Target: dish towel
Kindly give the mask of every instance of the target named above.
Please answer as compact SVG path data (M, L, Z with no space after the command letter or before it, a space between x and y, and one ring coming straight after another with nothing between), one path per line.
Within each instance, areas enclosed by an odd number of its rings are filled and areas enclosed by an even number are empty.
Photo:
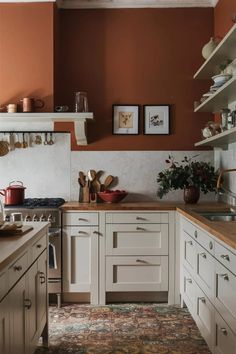
M56 246L51 243L49 243L49 268L53 269L57 269L56 251Z

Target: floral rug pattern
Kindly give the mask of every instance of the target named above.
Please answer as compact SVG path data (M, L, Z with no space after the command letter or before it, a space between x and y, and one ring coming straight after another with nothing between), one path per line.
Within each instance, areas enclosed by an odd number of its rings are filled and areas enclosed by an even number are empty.
M34 354L135 354L170 354L211 354L206 344L187 309L182 309L176 306L171 306L155 304L118 304L102 306L97 306L73 304L65 304L62 308L50 307L50 335L49 339L50 343L49 349L38 348Z

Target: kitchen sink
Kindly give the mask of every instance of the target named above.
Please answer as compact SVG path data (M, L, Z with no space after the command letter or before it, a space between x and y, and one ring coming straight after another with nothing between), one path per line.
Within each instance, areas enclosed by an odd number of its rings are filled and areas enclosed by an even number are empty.
M231 210L227 211L207 211L199 212L197 211L198 214L202 216L211 221L236 221L236 212L230 211Z

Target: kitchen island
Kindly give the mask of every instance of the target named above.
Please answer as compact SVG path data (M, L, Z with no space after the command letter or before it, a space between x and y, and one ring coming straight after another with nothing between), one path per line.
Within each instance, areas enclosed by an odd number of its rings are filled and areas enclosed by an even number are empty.
M47 345L48 337L48 307L47 284L47 274L48 254L47 250L48 240L48 229L49 223L43 221L42 223L32 224L33 229L22 236L6 236L2 235L0 238L0 334L0 353L5 354L13 354L17 353L22 354L33 354L37 345L39 339L42 334L44 344Z

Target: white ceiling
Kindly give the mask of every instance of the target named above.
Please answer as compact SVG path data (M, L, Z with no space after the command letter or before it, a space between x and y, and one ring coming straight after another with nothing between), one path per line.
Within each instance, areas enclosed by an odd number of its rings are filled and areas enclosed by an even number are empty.
M19 0L0 0L0 3L6 3L41 2L56 2L60 8L145 8L147 7L152 8L189 7L214 7L219 0Z

